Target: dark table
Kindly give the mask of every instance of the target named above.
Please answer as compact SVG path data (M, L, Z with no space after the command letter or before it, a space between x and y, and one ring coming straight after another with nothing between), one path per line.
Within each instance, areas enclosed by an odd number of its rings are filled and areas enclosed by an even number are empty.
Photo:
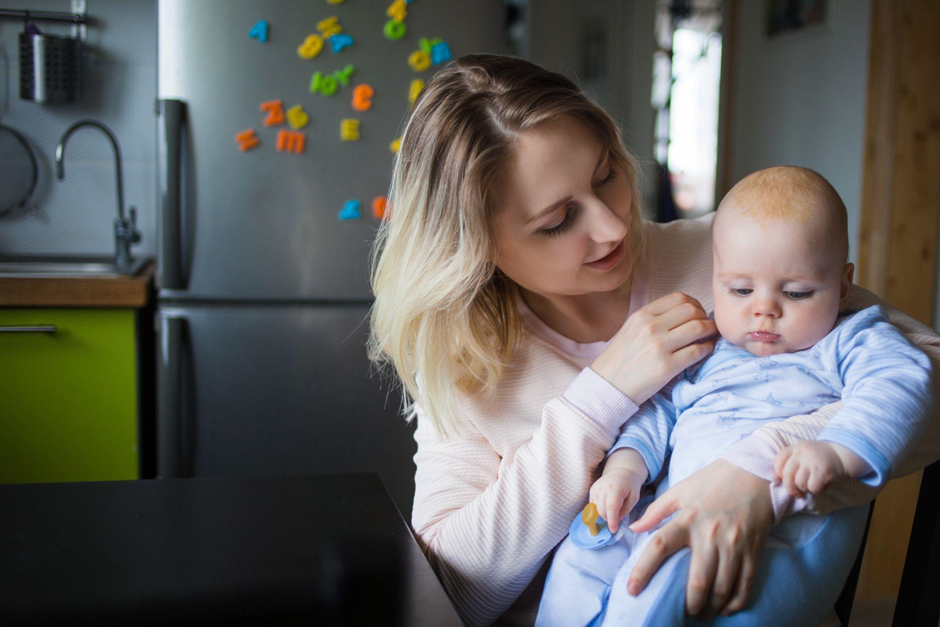
M0 485L0 623L125 624L238 623L246 624L461 625L460 620L401 516L376 474L254 478L210 478L18 485Z

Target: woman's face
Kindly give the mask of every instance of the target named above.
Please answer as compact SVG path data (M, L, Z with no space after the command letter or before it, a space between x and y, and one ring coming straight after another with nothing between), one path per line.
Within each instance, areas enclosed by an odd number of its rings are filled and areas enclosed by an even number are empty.
M574 295L615 290L625 282L633 268L627 238L630 221L631 185L626 173L615 168L608 151L588 128L574 118L565 117L538 126L521 135L504 184L495 221L498 252L496 265L522 288L546 297Z

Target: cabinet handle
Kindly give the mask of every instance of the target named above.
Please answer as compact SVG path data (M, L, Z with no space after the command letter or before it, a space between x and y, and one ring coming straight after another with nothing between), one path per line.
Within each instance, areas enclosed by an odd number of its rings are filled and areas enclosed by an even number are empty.
M55 334L58 328L54 325L33 325L31 326L0 326L0 333L42 333Z

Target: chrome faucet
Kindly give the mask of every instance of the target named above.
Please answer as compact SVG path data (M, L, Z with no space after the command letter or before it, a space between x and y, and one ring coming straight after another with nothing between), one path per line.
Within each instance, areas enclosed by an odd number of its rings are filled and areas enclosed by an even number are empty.
M134 260L130 250L131 244L141 241L141 233L136 227L136 209L132 205L129 211L130 217L129 221L125 216L123 201L122 166L120 149L115 136L109 128L98 122L90 120L84 120L75 123L66 130L57 145L55 153L56 172L57 178L61 180L65 178L64 163L64 152L66 143L73 132L84 126L92 126L102 131L108 138L114 151L117 197L117 208L118 216L114 222L114 227L116 258L115 263L118 268L129 268Z

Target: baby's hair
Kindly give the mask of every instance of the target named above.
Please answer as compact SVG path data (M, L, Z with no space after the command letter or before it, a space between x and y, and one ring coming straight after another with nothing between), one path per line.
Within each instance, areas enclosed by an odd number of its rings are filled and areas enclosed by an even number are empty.
M403 386L406 417L412 418L418 405L442 437L459 433L458 392L481 393L492 391L518 343L521 327L513 296L515 287L495 266L497 250L493 226L503 181L520 134L539 125L568 115L580 121L610 151L611 159L632 186L629 251L642 266L645 252L637 185L638 166L623 144L620 130L610 116L567 78L519 58L490 55L473 55L459 58L429 80L408 117L393 172L388 204L390 216L380 227L373 250L372 285L376 299L371 313L370 357L378 367L393 365Z
M811 169L795 166L777 166L753 172L737 183L722 200L718 207L719 217L724 213L732 213L760 221L771 220L795 221L803 224L812 218L822 219L831 236L834 243L842 248L844 259L848 259L848 237L846 208L838 193L824 177Z

